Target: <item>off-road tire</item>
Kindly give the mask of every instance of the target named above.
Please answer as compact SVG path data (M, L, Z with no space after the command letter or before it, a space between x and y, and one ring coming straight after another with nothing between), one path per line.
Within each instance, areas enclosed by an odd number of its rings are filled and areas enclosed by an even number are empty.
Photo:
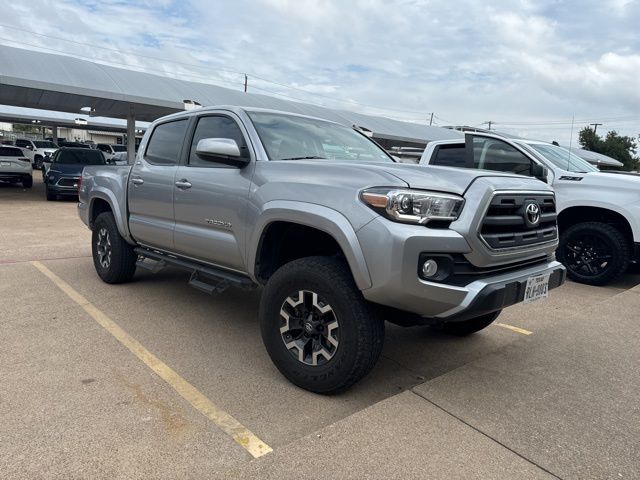
M262 295L259 315L263 342L274 364L285 377L299 387L319 394L334 394L345 390L364 377L373 367L381 354L384 337L384 321L374 308L364 298L356 286L348 266L344 261L333 257L308 257L292 261L279 268L267 282ZM332 357L323 364L311 365L299 360L285 344L283 335L280 330L284 321L281 314L284 302L301 291L314 292L325 306L330 306L338 324L337 336L339 341Z
M57 195L53 193L51 193L49 189L47 184L45 182L45 192L46 200L48 201L52 201L57 200Z
M611 225L599 222L584 222L571 226L561 234L558 249L556 253L557 258L567 269L567 275L571 280L581 283L598 286L607 284L618 278L628 269L631 259L631 249L629 243L618 229ZM600 274L592 275L586 275L571 266L570 252L568 248L576 238L585 234L598 239L606 245L606 250L611 257L610 263Z
M33 176L23 177L22 182L23 188L27 189L28 188L32 188L33 184Z
M448 334L458 336L467 336L477 332L489 326L500 315L501 310L483 315L471 319L458 322L448 322L444 323L439 326L440 330Z
M137 256L134 251L134 247L127 243L122 237L119 232L114 218L112 212L103 212L95 219L92 235L92 254L95 269L101 279L105 282L111 284L124 283L130 281L135 273ZM99 242L104 239L105 232L110 244L110 253L108 263L100 263L106 259L99 253Z

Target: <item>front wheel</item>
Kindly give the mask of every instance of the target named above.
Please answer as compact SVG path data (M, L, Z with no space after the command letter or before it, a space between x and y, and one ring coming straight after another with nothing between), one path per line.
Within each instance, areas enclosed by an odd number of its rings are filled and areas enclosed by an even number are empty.
M574 225L561 234L559 246L557 252L557 259L566 266L568 277L576 282L593 285L604 285L614 280L626 271L629 265L631 256L629 244L621 232L613 226L599 222L587 222Z
M348 266L339 259L327 257L308 257L293 261L281 267L269 280L263 292L260 307L260 322L263 341L274 364L285 377L297 386L316 393L331 394L345 390L362 378L372 369L381 353L384 335L384 321L364 298L355 284Z
M486 314L463 321L444 323L439 326L441 330L446 333L457 336L467 336L477 332L489 326L500 315L501 310Z
M104 212L99 215L95 221L92 236L92 253L94 266L99 276L104 282L112 284L128 282L132 278L135 272L137 256L134 251L134 248L123 239L119 232L114 218L112 212Z
M52 201L57 200L57 195L53 193L51 193L48 186L45 181L45 192L46 200L48 201Z

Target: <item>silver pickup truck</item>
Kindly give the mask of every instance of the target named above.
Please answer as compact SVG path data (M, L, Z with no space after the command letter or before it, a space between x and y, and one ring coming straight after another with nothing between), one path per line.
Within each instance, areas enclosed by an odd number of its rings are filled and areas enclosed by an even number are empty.
M231 286L243 288L263 287L259 316L264 345L277 368L294 384L317 393L332 393L346 389L369 372L382 352L385 320L404 325L428 324L453 334L466 335L487 327L507 305L541 299L565 281L565 270L552 256L558 243L554 192L542 182L522 176L467 170L400 165L367 136L351 128L320 119L267 110L217 106L160 118L149 127L132 166L85 167L79 188L79 215L92 231L93 261L99 277L109 284L130 281L137 267L155 271L170 264L191 272L190 284L212 294Z

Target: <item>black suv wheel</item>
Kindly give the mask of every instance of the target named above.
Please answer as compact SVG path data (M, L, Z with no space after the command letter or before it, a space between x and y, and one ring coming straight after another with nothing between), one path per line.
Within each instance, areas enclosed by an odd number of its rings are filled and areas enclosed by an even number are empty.
M613 226L598 222L587 222L574 225L561 234L559 247L557 253L558 260L566 266L568 277L577 282L593 285L604 285L614 280L627 270L630 262L631 253L629 244L620 231Z
M305 389L318 393L329 394L345 390L366 375L374 366L382 350L384 334L384 322L362 295L355 284L348 267L343 261L328 257L309 257L290 262L279 269L269 280L263 292L260 307L260 322L263 341L272 360L281 373L293 383Z
M137 256L134 251L134 248L123 239L118 230L112 212L104 212L99 215L95 221L92 234L92 253L94 266L98 274L103 281L110 284L123 283L131 280L135 272Z

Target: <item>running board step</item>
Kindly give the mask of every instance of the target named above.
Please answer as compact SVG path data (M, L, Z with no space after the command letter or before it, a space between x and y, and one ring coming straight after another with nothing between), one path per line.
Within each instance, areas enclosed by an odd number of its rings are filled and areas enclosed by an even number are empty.
M245 289L254 289L257 285L250 278L242 274L214 266L206 265L173 255L167 254L162 252L141 247L137 247L134 251L139 257L136 265L155 273L168 266L171 266L192 272L189 283L193 287L210 294L223 292L228 286L233 286Z
M223 279L207 277L195 269L190 276L189 285L208 294L220 293L227 289L230 285L228 281Z
M168 266L164 260L158 260L150 259L139 254L136 264L137 267L145 269L153 273L156 273Z

